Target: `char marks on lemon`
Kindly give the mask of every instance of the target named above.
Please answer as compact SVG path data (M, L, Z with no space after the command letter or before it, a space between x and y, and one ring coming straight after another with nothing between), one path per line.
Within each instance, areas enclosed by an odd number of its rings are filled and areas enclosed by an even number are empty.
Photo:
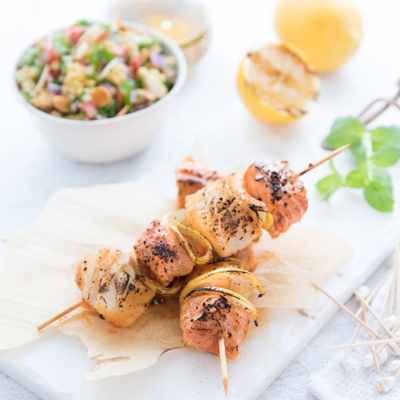
M273 226L268 230L272 238L276 238L282 233L286 232L294 223L299 222L307 210L308 206L307 193L303 184L298 178L294 178L295 173L291 170L287 161L280 160L269 164L256 163L249 166L244 177L244 187L250 195L265 203L268 210L272 215L274 219Z

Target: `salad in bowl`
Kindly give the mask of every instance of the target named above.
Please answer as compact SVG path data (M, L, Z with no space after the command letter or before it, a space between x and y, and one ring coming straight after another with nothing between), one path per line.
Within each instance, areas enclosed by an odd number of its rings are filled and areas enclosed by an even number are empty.
M110 25L80 21L73 25L38 41L25 52L20 59L15 74L15 79L19 90L27 102L36 108L55 117L81 121L100 120L137 112L152 105L167 95L177 81L177 61L174 55L166 53L161 42L153 35L145 31L117 23Z

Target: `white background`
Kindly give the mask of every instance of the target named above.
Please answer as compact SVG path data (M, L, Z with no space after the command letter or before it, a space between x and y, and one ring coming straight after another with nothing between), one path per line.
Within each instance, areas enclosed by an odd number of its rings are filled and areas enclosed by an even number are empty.
M213 40L207 53L189 75L185 86L175 103L169 119L150 148L138 157L118 164L107 166L93 166L75 163L60 156L48 147L32 124L26 111L13 97L10 87L12 83L12 71L19 55L31 42L53 30L70 24L79 19L103 19L113 2L105 0L72 0L66 1L54 0L16 1L3 2L0 17L0 28L2 40L0 63L0 236L9 235L32 225L47 200L57 188L68 186L83 186L136 179L157 162L163 159L184 141L192 140L201 127L207 124L238 98L235 81L238 66L243 55L256 44L277 40L273 25L273 17L276 1L257 0L235 1L210 0L206 2L213 28ZM322 90L318 105L320 109L339 116L356 114L375 97L391 96L397 91L395 83L400 77L399 28L400 2L387 0L379 2L371 1L356 1L363 18L365 31L362 45L354 57L337 72L322 76ZM331 358L325 352L319 362L315 357L315 349L327 346L351 335L351 328L342 317L337 317L318 335L264 395L270 399L286 398L295 399L306 399L307 376L322 367L321 361ZM0 399L29 399L29 393L0 374ZM400 115L394 111L387 117L393 123L399 124ZM4 248L0 246L0 266L4 259Z

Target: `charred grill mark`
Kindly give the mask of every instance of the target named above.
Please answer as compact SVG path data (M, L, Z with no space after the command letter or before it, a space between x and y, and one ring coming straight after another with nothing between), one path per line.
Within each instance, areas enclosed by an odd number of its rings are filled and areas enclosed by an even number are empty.
M130 276L129 275L126 271L122 271L123 275L121 275L117 276L114 280L115 283L116 293L120 295L123 295L127 287L129 280Z

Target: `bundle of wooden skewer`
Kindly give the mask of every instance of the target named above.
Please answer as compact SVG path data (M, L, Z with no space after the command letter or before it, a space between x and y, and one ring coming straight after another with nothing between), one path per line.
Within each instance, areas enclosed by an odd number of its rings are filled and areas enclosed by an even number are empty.
M379 378L375 383L375 389L379 392L389 392L400 378L400 359L395 358L400 355L400 281L399 248L397 244L393 256L391 266L375 287L371 289L366 286L361 286L355 291L355 295L360 304L359 308L356 313L352 313L348 308L337 300L318 285L311 281L312 284L333 301L358 323L349 344L327 349L331 350L348 349L341 362L342 367L347 371L355 369L357 364L356 360L351 354L353 347L365 347L368 352L359 360L364 368L375 366L378 372L381 372L381 365L388 362L386 370L394 373L393 375ZM371 307L371 303L376 297L379 292L382 296L382 304L378 307L378 311ZM366 329L370 341L357 342L361 329ZM371 325L370 320L375 320Z

